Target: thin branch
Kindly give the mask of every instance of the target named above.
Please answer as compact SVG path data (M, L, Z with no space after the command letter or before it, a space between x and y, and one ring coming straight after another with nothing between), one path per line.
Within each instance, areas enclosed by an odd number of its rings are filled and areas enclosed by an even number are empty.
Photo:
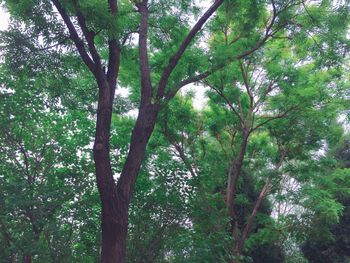
M233 45L235 43L240 39L241 39L241 38L243 34L242 31L241 33L230 41L229 45Z
M225 0L216 0L212 5L203 15L197 22L190 31L184 40L181 44L178 50L173 57L170 58L169 63L164 70L159 83L157 95L157 98L163 98L166 86L169 78L182 56L185 51L189 45L205 23L217 9L224 1Z
M249 217L246 224L245 225L240 239L238 243L241 249L243 248L243 245L246 239L252 225L262 201L266 196L269 190L269 187L271 183L272 179L272 175L270 175L267 180L259 195L258 199L257 199L252 212ZM285 151L282 151L280 161L276 164L275 169L276 171L279 170L283 163L285 156Z
M241 101L239 97L237 98L239 109L239 113L241 117L242 120L244 120L243 113L243 109ZM246 121L243 121L243 127L245 127Z
M191 83L197 82L202 80L209 76L210 75L218 69L219 69L218 67L217 69L203 72L192 77L190 77L182 81L178 84L177 84L175 88L174 88L168 92L166 94L164 97L166 101L168 101L172 99L177 93L181 88Z
M138 9L141 15L141 20L139 32L139 58L140 62L141 82L141 104L145 103L149 103L152 97L152 87L150 69L148 58L147 44L148 32L148 18L149 12L148 14L147 0L139 4L137 4Z
M54 5L60 14L69 31L70 35L70 37L74 43L83 61L94 75L96 76L96 66L94 62L87 52L84 45L83 41L80 38L78 34L74 25L70 19L65 9L61 4L59 0L51 0Z
M275 80L271 80L262 96L260 96L256 102L253 107L253 110L257 109L260 105L261 101L262 103L263 101L266 97L274 88L278 87L278 85L273 86L275 85L273 84L276 84ZM259 90L260 88L261 87L263 83L261 83L258 88Z
M250 106L253 107L254 102L254 98L251 92L248 78L248 74L249 64L247 66L245 70L244 67L242 63L240 63L240 67L241 73L246 90L250 99Z
M186 167L189 171L192 177L194 178L198 175L197 174L195 170L192 166L185 154L184 148L184 144L183 140L184 136L183 135L181 136L182 142L180 146L180 144L170 133L167 124L167 122L165 122L165 127L164 125L163 133L165 137L172 146L174 146L175 150L176 150L175 155L178 155Z
M264 121L259 124L251 129L250 132L250 133L256 130L266 124L276 119L282 118L286 116L289 112L296 108L297 107L291 107L285 111L284 112L277 115L276 116L266 117L264 117L268 119Z
M77 0L73 0L73 4L75 8L78 21L80 27L86 40L90 53L96 66L98 70L102 70L101 60L94 43L95 33L92 31L88 29L84 15L81 12L78 7Z
M44 51L54 48L63 44L66 43L69 38L67 37L65 37L65 38L58 42L52 45L36 49L35 51L34 49L34 53L36 51Z
M221 138L220 133L218 133L215 137L217 141L218 141L223 152L225 157L227 158L225 159L229 159L229 156L223 142Z
M212 89L222 98L232 111L240 120L241 126L245 125L244 124L244 121L242 117L235 108L229 100L222 91L217 88L213 85L212 85L208 82L204 80L203 83Z
M5 128L4 132L7 136L9 140L10 140L15 144L17 144L17 148L23 156L24 160L25 169L24 169L27 176L29 184L32 180L32 176L30 174L29 159L26 151L20 140L19 140L10 134L12 133L8 132ZM15 153L13 153L14 160L15 160L20 167L22 167L22 166L16 157Z
M265 33L263 38L257 42L255 46L249 50L246 51L238 55L231 60L227 61L224 63L216 66L211 69L188 78L184 80L179 83L170 91L165 95L165 100L169 100L176 95L176 94L182 87L191 83L199 81L204 79L219 70L225 67L234 61L242 59L248 56L254 52L266 43L267 40L279 31L282 27L279 28L272 33L270 31L272 28L274 24L277 17L281 12L277 12L277 11L274 4L273 3L274 8L273 9L273 14L271 20L269 24L265 29ZM163 89L162 93L158 93L163 96L164 91ZM171 75L169 73L169 75L167 78ZM162 88L165 89L165 87Z

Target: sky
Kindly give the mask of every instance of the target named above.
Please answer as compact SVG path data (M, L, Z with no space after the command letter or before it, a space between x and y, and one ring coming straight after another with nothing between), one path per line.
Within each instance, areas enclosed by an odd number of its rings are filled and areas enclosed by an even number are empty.
M6 29L8 24L9 16L0 5L0 30L2 30Z

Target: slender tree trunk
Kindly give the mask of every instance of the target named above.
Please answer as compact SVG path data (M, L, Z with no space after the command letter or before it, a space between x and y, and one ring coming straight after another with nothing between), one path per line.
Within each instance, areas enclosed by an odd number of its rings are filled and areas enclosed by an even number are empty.
M142 163L144 157L147 144L154 129L158 113L160 109L159 105L147 104L148 105L141 106L137 120L134 128L132 132L131 141L127 158L123 168L122 173L117 185L118 193L125 202L129 203L131 198L134 185Z
M243 133L242 131L243 136L243 140L240 147L240 151L238 156L233 160L228 172L227 181L226 202L230 217L234 220L236 216L235 215L235 211L234 207L235 199L236 194L238 185L238 180L241 174L243 164L247 146L248 142L249 133L244 131Z
M242 132L242 142L240 148L239 154L233 161L229 169L228 173L227 184L226 199L226 203L231 221L232 235L235 241L235 245L233 248L233 253L236 258L230 262L232 263L239 263L238 257L243 253L239 246L240 238L239 231L239 227L238 220L235 209L235 199L238 187L238 181L240 176L241 176L244 159L248 143L249 131L244 129Z
M30 255L24 255L23 258L23 263L31 263L32 261L32 256Z

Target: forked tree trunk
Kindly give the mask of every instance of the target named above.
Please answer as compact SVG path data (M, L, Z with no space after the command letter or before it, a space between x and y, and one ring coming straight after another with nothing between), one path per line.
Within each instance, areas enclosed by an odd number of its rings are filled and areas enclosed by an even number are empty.
M97 181L102 203L102 242L101 263L125 263L126 257L126 244L128 224L128 209L134 185L143 160L147 144L152 133L155 125L159 107L152 105L146 105L141 107L135 126L132 132L130 147L128 156L122 172L116 186L111 167L109 152L109 146L111 110L102 110L98 112L96 132L96 140L94 148L94 157L96 168Z

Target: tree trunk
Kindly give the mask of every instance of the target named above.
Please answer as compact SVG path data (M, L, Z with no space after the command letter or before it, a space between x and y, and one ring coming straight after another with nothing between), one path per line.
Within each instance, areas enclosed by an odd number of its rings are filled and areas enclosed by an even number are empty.
M241 174L243 164L247 146L248 142L249 133L247 131L243 131L245 132L242 132L243 138L243 140L240 147L240 151L238 156L234 159L229 169L227 178L227 182L226 201L230 217L234 220L236 216L235 215L235 211L234 207L235 203L235 198L237 190L238 184L238 180Z
M23 258L23 263L31 263L32 261L32 257L29 253L29 255L24 255Z
M128 209L136 179L140 169L148 141L153 131L159 109L159 107L154 105L149 104L141 107L135 126L132 132L131 142L127 159L120 177L116 186L113 176L109 154L109 134L111 119L111 110L102 109L98 112L96 132L96 139L94 149L94 157L96 168L96 172L97 182L102 204L102 242L101 263L124 263L126 259L126 244L128 224Z
M231 231L235 241L235 245L233 248L233 255L238 258L231 261L233 263L239 263L238 257L242 254L242 250L239 245L240 241L239 232L239 225L238 220L235 209L235 199L237 191L239 177L241 176L244 159L248 143L249 134L248 130L242 130L242 142L240 148L239 154L233 161L229 169L227 181L226 203L231 221Z
M94 149L93 148L97 184L101 200L102 208L101 221L102 237L101 263L118 262L124 262L117 259L124 259L125 251L121 250L119 246L116 246L117 243L125 243L122 231L125 225L125 220L122 220L123 213L119 213L122 209L119 205L123 203L117 200L117 196L116 187L111 166L109 151L110 149L110 131L114 93L114 88L104 81L99 81L99 95L97 115Z
M122 200L118 199L114 199L109 201L110 204L102 204L102 240L101 263L124 263L126 255L126 240L127 236L128 216L128 207Z

